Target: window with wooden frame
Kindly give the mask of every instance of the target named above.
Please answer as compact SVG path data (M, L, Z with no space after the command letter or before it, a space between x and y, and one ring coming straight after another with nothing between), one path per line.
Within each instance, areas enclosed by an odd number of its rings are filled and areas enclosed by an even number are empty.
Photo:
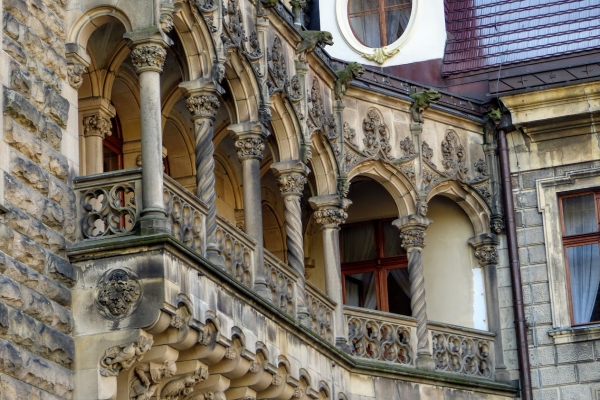
M567 267L567 280L570 296L570 304L571 320L573 325L582 325L600 322L600 232L599 228L600 190L559 196L560 213L562 224L562 237L565 263Z
M365 45L372 48L380 48L391 44L397 40L404 32L408 24L410 18L412 7L412 0L349 0L348 5L348 14L351 27L354 34L359 41Z
M107 135L103 141L103 171L108 172L123 169L123 140L120 123L117 116L111 119L111 135Z
M344 304L405 315L411 315L410 300L410 289L407 266L407 256L405 251L402 247L398 229L392 225L393 219L383 219L364 222L348 224L341 227L340 237Z

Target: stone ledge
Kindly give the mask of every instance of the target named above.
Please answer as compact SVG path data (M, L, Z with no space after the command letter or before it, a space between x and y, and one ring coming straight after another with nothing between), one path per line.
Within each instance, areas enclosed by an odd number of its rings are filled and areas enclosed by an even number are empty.
M595 324L593 325L574 327L553 329L548 331L548 335L552 337L554 341L554 344L562 344L596 340L600 339L600 324Z
M0 214L4 214L9 212L9 211L6 207L1 204L0 205Z

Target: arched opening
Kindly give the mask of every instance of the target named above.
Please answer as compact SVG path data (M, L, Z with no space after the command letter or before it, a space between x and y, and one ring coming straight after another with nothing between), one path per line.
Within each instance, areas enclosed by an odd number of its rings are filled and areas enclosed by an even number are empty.
M344 302L347 305L411 316L410 301L410 289L408 277L406 252L402 248L398 230L391 224L398 216L397 207L391 195L381 184L370 178L360 176L353 179L348 197L353 202L348 211L349 218L340 230L340 248Z
M468 244L468 239L474 236L474 230L470 219L460 206L450 199L442 195L438 195L429 200L427 216L433 221L426 230L426 246L423 252L424 273L428 318L434 321L443 322L466 327L487 330L487 322L485 296L482 272L474 256L472 248Z

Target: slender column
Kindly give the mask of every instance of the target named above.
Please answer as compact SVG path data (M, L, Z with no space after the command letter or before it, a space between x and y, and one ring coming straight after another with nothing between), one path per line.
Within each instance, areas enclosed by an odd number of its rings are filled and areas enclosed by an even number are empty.
M394 221L393 223L400 231L400 236L402 240L402 246L407 250L408 256L408 264L412 315L417 321L417 354L416 365L418 369L435 370L435 365L432 356L429 337L429 333L427 325L426 300L424 281L424 270L422 258L422 251L425 246L424 236L426 228L432 221L425 216L427 209L426 203L420 202L418 207L419 209L419 214L409 215Z
M195 140L195 153L197 196L207 205L206 228L206 256L215 263L222 266L224 264L217 243L216 199L214 165L214 149L213 140L214 130L213 125L216 113L220 105L216 96L217 90L213 81L200 79L192 82L185 82L180 85L187 99L186 104L192 116L194 122Z
M79 113L83 129L84 153L85 175L98 174L104 172L103 167L103 141L105 137L111 135L112 124L110 120L115 114L115 110L108 99L100 97L90 97L79 100Z
M487 233L471 238L468 242L473 248L475 252L475 256L483 270L485 285L487 318L488 322L488 330L495 334L494 349L495 377L496 381L508 382L511 378L503 359L502 330L499 307L498 306L498 290L497 271L498 255L497 251L498 239L494 233Z
M314 210L314 217L317 223L322 225L325 269L326 288L327 294L336 304L334 315L334 334L337 347L346 352L351 354L351 349L348 344L347 325L344 317L343 308L343 301L341 267L339 248L339 225L344 223L347 217L346 209L351 204L350 200L342 198L336 195L325 195L310 198L309 202Z
M295 269L299 274L299 278L297 282L297 296L296 300L297 308L297 317L301 325L310 328L312 324L306 305L306 296L304 266L304 252L302 223L301 219L302 215L300 201L309 170L307 166L299 160L291 160L272 164L271 168L276 176L279 189L284 199L285 210L286 238L288 261L291 267Z
M139 77L140 91L140 100L142 167L142 183L143 187L141 228L142 234L165 233L170 231L167 221L163 198L163 178L161 114L160 77L166 56L166 52L163 47L164 43L157 41L151 42L134 43L131 55L133 65Z
M266 299L271 300L271 295L266 282L266 269L264 265L262 212L261 196L260 165L265 147L265 140L266 136L260 123L255 121L237 124L229 126L229 131L233 133L236 139L237 155L242 164L244 211L244 225L247 234L256 241L254 277L254 290Z

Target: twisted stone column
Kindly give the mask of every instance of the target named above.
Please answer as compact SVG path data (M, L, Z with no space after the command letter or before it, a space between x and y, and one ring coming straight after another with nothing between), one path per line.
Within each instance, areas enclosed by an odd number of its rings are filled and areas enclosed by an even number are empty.
M166 56L165 43L158 40L150 41L146 40L140 43L133 42L131 56L133 65L139 77L140 91L141 146L142 154L142 179L143 191L142 196L141 229L143 234L168 233L170 229L166 215L163 197L163 189L164 183L163 178L161 112L160 77Z
M272 297L266 282L266 269L264 265L262 212L261 196L260 165L265 147L265 136L261 123L254 121L231 125L227 128L236 138L237 155L242 164L244 211L244 224L246 232L257 244L255 251L254 270L254 290L260 295L268 300Z
M494 347L495 381L510 382L510 375L503 360L502 329L500 316L497 273L498 256L497 247L499 242L497 236L492 233L485 233L472 238L467 242L474 248L474 254L483 270L486 299L486 308L488 324L488 330L495 334Z
M216 198L214 164L214 147L213 142L214 130L213 125L216 113L220 105L216 95L216 86L212 79L208 80L202 79L190 82L184 82L180 86L187 98L186 105L192 115L194 123L195 141L195 155L197 195L207 206L206 227L206 256L215 263L222 266L224 261L220 255L217 241Z
M424 281L424 270L422 258L422 251L425 246L424 236L426 228L432 221L425 216L426 212L426 205L419 206L420 212L418 215L409 215L394 221L393 224L399 229L403 248L407 249L408 257L408 264L412 315L417 321L417 353L416 366L421 369L434 370L435 366L431 352L429 340L429 333L427 325L426 300Z
M300 202L309 170L307 166L299 160L292 160L272 164L271 168L277 179L279 189L284 199L285 211L286 235L286 240L288 260L289 265L299 273L299 279L296 284L297 290L296 302L297 306L297 317L301 325L310 328L312 324L306 305L306 296L304 266L304 257L303 234L301 216L302 216Z
M347 217L346 209L351 204L350 200L342 198L337 195L325 195L310 198L309 202L311 206L315 211L313 215L317 223L322 226L325 270L326 287L327 295L336 303L336 307L334 311L334 334L336 346L347 353L351 353L351 347L348 345L347 324L344 317L340 253L339 238L339 225L344 223Z

